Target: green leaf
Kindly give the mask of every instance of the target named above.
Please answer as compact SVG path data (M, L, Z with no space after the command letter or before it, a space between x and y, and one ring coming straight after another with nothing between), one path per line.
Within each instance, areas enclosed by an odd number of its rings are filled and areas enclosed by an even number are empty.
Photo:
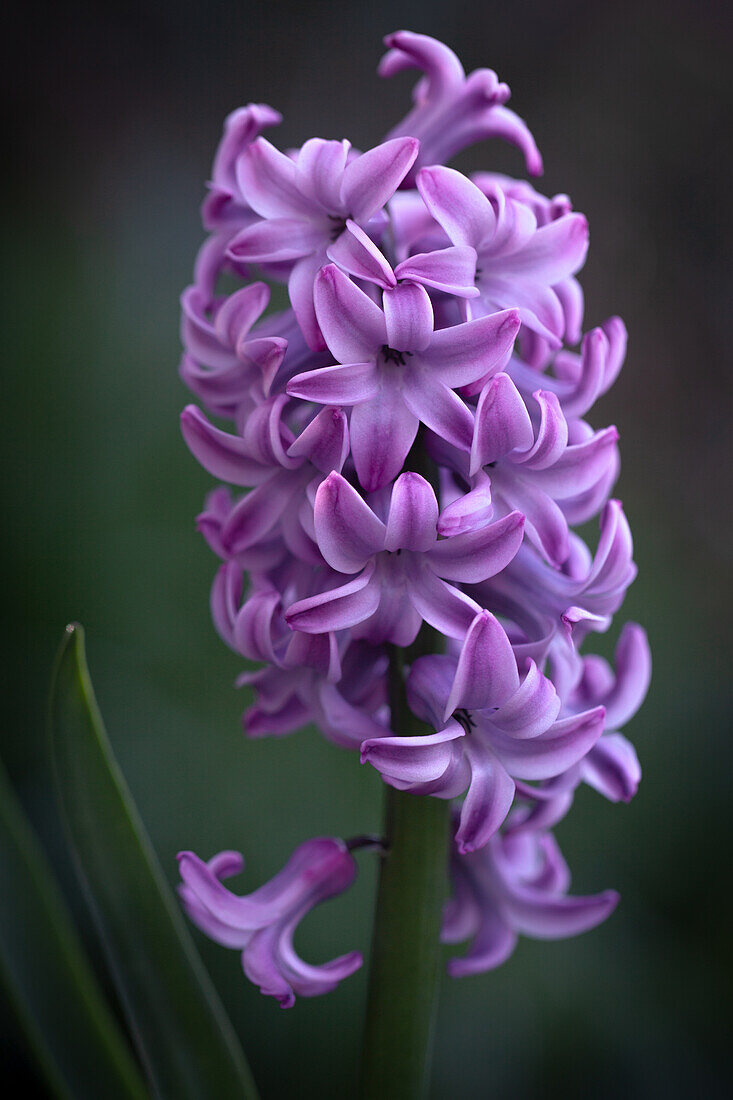
M110 746L96 702L86 662L82 627L69 625L57 659L51 697L51 746L59 800L80 877L138 1050L157 1095L168 1100L233 1100L256 1097L256 1089L236 1036L194 946L177 903L167 883Z
M124 1038L97 983L48 863L2 767L0 767L0 975L40 1066L54 1092L68 1100L96 1100L100 1095L100 1082L104 1082L104 1096L110 1100L145 1100L150 1097Z

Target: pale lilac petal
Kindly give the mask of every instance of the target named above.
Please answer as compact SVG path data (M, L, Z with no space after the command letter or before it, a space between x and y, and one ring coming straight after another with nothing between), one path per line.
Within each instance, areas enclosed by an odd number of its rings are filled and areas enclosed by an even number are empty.
M350 147L349 141L337 141L314 138L305 142L299 151L296 163L295 178L299 190L330 213L335 214L341 212L340 194L342 177Z
M445 707L444 720L459 707L469 710L495 708L506 702L517 690L520 684L516 661L511 644L503 628L491 613L484 609L473 621L466 635L460 654L451 690Z
M500 368L513 344L520 326L517 310L509 309L435 332L430 344L419 356L421 362L435 372L442 382L452 387L465 386L489 374L493 368Z
M381 774L406 784L422 784L440 779L450 764L453 754L453 741L464 736L462 728L456 724L449 729L428 735L398 736L366 740L361 747L361 763L371 763Z
M503 106L495 106L484 123L482 136L488 138L496 137L501 138L516 146L524 156L528 173L532 176L542 175L543 169L543 164L541 155L532 135L524 121L513 111Z
M320 249L312 254L296 261L288 279L288 294L302 335L308 347L314 351L325 351L326 344L317 319L314 298L314 281L325 261L325 254Z
M352 454L359 480L364 489L369 492L382 488L398 475L417 434L418 418L405 406L396 380L390 379L386 372L382 371L379 376L380 388L376 396L355 406L351 414L350 431Z
M340 408L326 407L319 412L290 446L287 453L290 458L306 458L320 471L327 474L334 470L341 471L349 452L349 439L346 415Z
M438 516L438 502L431 486L419 473L405 472L399 476L393 487L385 537L383 543L384 549L391 552L401 549L419 552L428 550L436 543L436 528Z
M403 398L405 404L412 414L441 438L463 451L469 452L473 436L474 420L472 412L456 393L439 378L437 371L421 370L418 365L408 367L403 378Z
M549 342L551 347L559 347L565 321L560 300L554 289L542 283L533 281L529 278L504 278L501 270L480 278L481 301L486 301L492 309L511 306L517 308L521 322Z
M295 260L310 255L320 247L323 236L320 228L309 221L290 218L284 218L257 222L238 233L229 244L228 255L237 261L250 263L271 262L275 263Z
M534 661L530 661L528 670L519 688L490 718L491 722L505 733L516 738L534 738L544 733L555 721L560 711L561 701L552 681L539 670Z
M517 944L517 935L497 913L487 909L482 915L480 928L473 941L469 950L464 956L450 959L447 964L447 971L451 977L459 977L483 973L498 967L510 957Z
M569 551L567 519L559 505L545 492L535 484L536 476L526 477L515 476L510 485L503 486L503 495L510 506L518 509L525 515L525 529L528 537L553 565L561 566L566 559Z
M236 170L238 185L248 204L264 218L309 217L314 209L312 201L301 193L297 184L295 163L265 139L260 137L243 151L237 162Z
M400 584L393 586L389 584L389 570L380 574L381 588L380 601L373 615L366 621L352 628L352 637L364 640L376 646L387 642L403 648L412 644L415 640L422 624L421 617L412 604L409 592Z
M530 450L516 457L516 461L532 471L533 480L537 480L536 475L537 471L543 471L557 463L566 450L568 442L568 425L557 396L549 391L537 390L533 395L540 408L540 421L535 441Z
M488 384L481 393L476 411L474 436L472 440L470 474L474 474L483 466L494 462L513 451L528 451L534 444L534 433L530 417L523 399L509 376L500 372Z
M446 537L483 527L491 518L493 511L490 479L482 472L478 472L472 480L474 486L469 492L460 495L451 503L442 509L438 523L438 533Z
M505 820L514 799L515 785L500 762L489 752L474 746L469 736L466 742L466 751L471 765L471 781L460 812L460 825L455 837L458 850L461 854L469 853L484 846Z
M475 283L476 259L476 250L468 246L454 246L427 253L412 255L397 266L394 273L397 279L406 280L439 290L445 293L467 298L478 297L480 292Z
M392 196L414 162L419 150L419 141L410 137L389 140L354 159L345 168L341 193L342 202L350 218L361 223L368 221Z
M317 319L326 342L337 360L343 363L360 362L374 357L375 353L388 342L384 315L377 305L342 272L332 263L320 270L315 282L314 297Z
M429 568L422 568L414 579L410 589L413 604L424 620L441 633L450 638L463 638L480 607L475 601L437 576Z
M480 529L453 536L438 542L427 556L431 566L439 576L449 580L471 583L479 583L499 573L515 556L522 542L525 518L519 512L513 512L502 519Z
M434 654L420 657L411 665L406 686L407 699L411 710L417 717L438 729L444 728L446 724L444 716L446 700L450 692L455 673L456 663L452 657Z
M396 286L396 276L385 257L362 228L350 219L346 223L346 228L327 249L328 258L352 276L374 283L384 289Z
M546 893L516 886L502 901L503 908L519 932L540 939L550 939L563 938L576 935L595 927L606 919L618 904L619 896L614 890L586 897L549 897Z
M597 741L603 731L605 711L600 707L580 715L558 720L543 734L535 738L519 739L511 737L498 730L492 730L491 747L512 776L520 779L531 780L547 779L565 772L584 757Z
M628 803L636 793L641 777L641 769L636 752L632 744L619 733L604 734L583 760L580 766L583 780L612 802L624 801Z
M496 218L490 202L474 183L456 170L441 165L422 169L417 174L416 181L417 187L429 211L455 245L471 246L478 251L483 241L493 235L496 225Z
M614 659L616 674L614 684L611 690L605 694L602 701L606 711L607 726L612 729L616 729L624 725L634 715L641 705L647 693L651 677L651 654L646 633L640 625L633 623L627 623L622 630L615 652Z
M321 404L352 406L374 398L378 391L379 377L374 359L367 362L360 362L320 368L297 375L287 384L287 393L291 396Z
M289 505L302 486L299 480L284 471L272 476L247 494L235 505L221 529L221 541L229 553L236 554L256 544L276 526L285 510Z
M274 471L251 457L251 450L245 440L214 427L196 406L188 405L181 415L181 430L185 441L194 456L204 468L215 477L239 486L250 486L257 485L271 476Z
M373 580L374 566L370 561L362 573L345 585L296 602L287 611L285 617L292 628L308 633L324 633L351 627L368 619L376 610L379 604L381 589Z
M179 871L184 884L190 889L194 896L217 920L230 927L243 931L253 931L270 923L283 912L287 904L287 896L278 896L278 890L272 890L265 896L261 890L247 896L237 896L224 886L211 868L192 852L185 851L178 854Z
M618 433L614 426L597 433L584 442L567 446L559 458L549 467L533 471L533 480L539 488L554 498L560 500L577 496L592 488L598 481L605 477L615 461L615 455Z
M383 304L387 333L387 343L390 348L406 352L420 352L427 347L433 334L434 321L432 304L425 288L415 284L405 283L383 291Z
M588 227L586 219L581 214L573 213L564 216L538 229L526 246L511 255L501 257L501 273L543 282L550 286L577 272L584 262L588 246Z
M331 567L343 573L358 573L373 555L382 550L385 544L385 526L351 485L340 474L333 472L321 484L316 495L314 514L315 531L319 549Z

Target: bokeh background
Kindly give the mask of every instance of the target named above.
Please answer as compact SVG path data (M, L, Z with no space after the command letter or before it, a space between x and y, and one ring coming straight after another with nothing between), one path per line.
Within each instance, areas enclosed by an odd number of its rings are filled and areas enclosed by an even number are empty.
M592 245L584 277L589 325L618 311L630 329L629 357L618 384L591 414L594 426L619 425L624 463L618 490L633 524L640 572L622 615L648 626L656 671L647 705L629 729L645 768L643 786L633 805L612 806L585 790L559 833L579 893L617 886L624 902L606 926L579 939L550 945L526 941L497 973L443 984L433 1097L717 1097L730 1086L727 1042L731 1016L731 813L733 786L731 711L731 317L733 256L731 184L732 22L726 3L562 0L319 3L206 0L45 4L27 0L4 35L1 77L10 111L3 188L3 516L3 759L97 952L58 833L45 756L44 721L49 670L66 621L78 618L87 628L90 664L112 741L168 877L174 882L176 850L244 849L252 885L275 871L298 841L318 833L347 835L378 828L381 792L377 775L308 731L276 742L246 743L238 723L245 700L231 688L239 664L214 636L206 605L215 562L192 524L209 482L181 444L176 416L187 397L178 379L178 299L202 236L197 210L225 113L250 100L268 101L286 115L275 141L295 144L314 134L371 146L406 109L411 78L382 82L374 75L384 33L402 26L441 37L457 50L468 70L488 64L513 88L512 106L529 121L546 160L545 192L567 191L590 220ZM282 1012L243 981L236 956L196 937L267 1098L352 1095L365 991L363 972L330 996ZM375 870L366 856L357 888L305 923L299 943L314 959L368 943ZM2 1015L4 1077L29 1090L35 1071L7 1010ZM458 166L524 173L518 152L492 142L461 156Z

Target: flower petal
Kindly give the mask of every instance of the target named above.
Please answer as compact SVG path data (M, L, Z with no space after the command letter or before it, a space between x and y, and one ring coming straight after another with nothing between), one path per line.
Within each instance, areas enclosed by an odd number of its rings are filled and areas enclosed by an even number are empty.
M401 549L421 552L429 549L436 543L436 528L438 516L438 503L432 487L421 475L411 472L405 472L399 476L393 487L384 543L384 549L391 552Z
M436 576L429 568L422 568L414 575L410 588L410 593L413 604L424 620L441 633L451 638L463 638L477 612L481 609L474 600Z
M304 400L325 404L352 406L373 398L378 392L378 375L375 360L371 361L337 365L304 372L291 379L286 388L288 395Z
M294 175L300 192L318 204L325 210L333 214L339 213L341 209L340 194L342 178L350 146L350 142L314 138L306 141L299 151Z
M471 246L478 251L482 242L494 233L496 222L495 214L488 199L473 182L456 170L442 166L421 168L416 177L417 187L429 211L455 245Z
M359 222L367 222L392 196L416 159L419 149L419 142L410 136L388 140L352 160L344 170L341 196L343 204L352 219Z
M381 590L378 584L373 581L374 565L369 561L363 572L345 585L296 602L286 612L285 618L292 628L307 633L324 633L351 627L368 619L376 610L379 604Z
M470 473L472 477L482 466L495 462L516 449L521 452L528 451L534 444L534 432L531 420L524 401L510 377L504 373L498 373L481 392L476 410L474 435L472 443Z
M237 261L250 263L291 261L310 255L320 247L323 241L322 229L310 221L292 218L278 218L256 222L239 233L231 240L226 254Z
M477 530L470 531L439 541L427 555L431 566L439 576L449 580L471 583L479 583L499 573L514 557L522 542L524 527L524 517L518 512L513 512L504 518Z
M459 396L439 378L437 372L421 370L419 365L407 369L403 380L405 404L417 418L440 437L467 453L470 449L474 426L473 414Z
M421 284L446 293L466 298L479 297L480 291L475 284L476 250L468 246L454 246L427 253L412 255L397 266L394 274L399 279Z
M390 379L383 370L379 375L379 390L376 396L355 406L351 413L350 434L353 459L361 485L369 492L382 488L398 475L417 434L418 419L405 405L397 382Z
M373 358L376 352L388 342L384 315L377 305L342 272L333 263L321 268L314 285L314 297L316 316L327 345L338 361L343 363L358 362Z
M490 373L493 368L502 366L513 344L520 326L520 320L517 310L510 309L436 331L428 347L419 354L420 362L436 372L441 381L452 387L466 386Z
M405 784L422 784L439 780L450 764L453 754L453 742L465 735L463 729L456 723L450 729L425 735L385 737L365 740L361 747L361 762L370 764L386 777L398 780Z
M395 274L387 260L364 230L350 218L346 223L346 228L327 249L328 258L352 276L371 282L385 289L396 286Z
M471 765L471 781L461 809L459 828L455 837L459 853L466 854L484 846L505 820L513 802L515 791L514 783L504 768L493 754L478 746L468 737L465 748Z
M558 939L576 935L595 927L607 918L618 904L619 895L611 890L595 895L583 897L549 897L546 892L529 888L516 887L502 899L502 907L514 926L520 933L539 939Z
M316 495L314 514L315 531L319 549L330 566L342 573L357 573L365 566L366 562L385 546L385 526L351 485L339 473L333 472L321 483Z
M543 734L535 738L525 739L513 738L496 729L491 731L491 747L513 777L527 780L548 779L565 772L584 757L597 741L603 731L605 714L603 707L557 721Z
M433 334L434 321L432 304L425 288L415 284L405 283L383 291L383 303L387 332L387 343L390 348L404 352L419 352L427 347Z
M504 630L495 617L489 611L483 610L473 620L464 640L444 714L445 719L459 707L469 710L480 710L502 706L518 689L520 684L516 661L511 644Z
M261 136L245 149L237 161L236 170L238 185L248 204L264 218L274 218L306 216L313 214L313 203L301 193L297 185L295 163Z

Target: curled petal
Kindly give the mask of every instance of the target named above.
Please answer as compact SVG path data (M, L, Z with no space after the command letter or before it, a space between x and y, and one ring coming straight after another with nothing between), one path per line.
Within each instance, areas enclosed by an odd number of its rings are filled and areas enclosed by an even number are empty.
M515 450L523 452L531 449L534 442L534 431L525 403L516 387L507 374L499 372L481 392L476 412L474 436L472 440L470 474L474 475L480 468L493 462Z
M450 294L465 298L479 297L480 291L475 284L476 250L469 246L454 246L427 253L412 255L397 266L394 273L397 278L426 286Z
M636 792L641 778L641 769L635 749L627 739L618 733L610 733L601 737L581 763L581 771L583 780L612 802L624 801L629 802Z
M456 535L438 542L427 556L431 566L439 576L449 580L471 583L479 583L499 573L515 556L522 542L525 518L518 512L512 512L507 516L482 528Z
M420 362L436 372L441 381L452 387L466 386L502 366L513 344L520 326L518 310L510 309L458 325L436 331L428 348L420 353Z
M358 362L372 359L377 351L388 342L384 315L377 305L342 272L332 263L319 270L314 287L314 299L317 318L326 343L338 361L343 363Z
M362 573L345 585L296 602L286 612L286 620L293 629L316 634L339 630L354 626L368 619L378 608L381 593L380 587L372 581L374 569L373 562L369 562Z
M450 728L437 733L424 735L387 737L365 740L361 747L361 763L371 763L383 776L407 785L415 785L436 781L445 773L452 759L454 741L465 736L459 724L455 723Z
M469 738L466 745L466 751L471 767L471 781L461 809L459 827L455 839L459 853L464 854L483 847L499 828L509 812L514 798L515 785L505 769L493 754L476 746Z
M420 474L405 472L399 476L393 487L384 543L384 549L391 551L402 549L420 552L428 550L436 543L436 527L438 516L438 504L432 487Z
M519 932L540 939L553 939L574 936L595 927L606 919L618 904L619 896L615 891L611 890L587 897L549 897L545 892L524 888L516 888L503 901L503 908Z
M373 283L385 289L396 286L397 280L390 265L382 253L363 229L349 218L346 223L346 231L341 233L327 250L328 257L350 275Z
M264 138L258 137L239 157L236 168L238 185L244 197L251 207L264 218L278 218L307 217L313 213L313 203L301 193L298 187L295 163Z
M316 495L314 517L316 538L322 554L331 567L342 573L355 573L363 569L369 559L385 546L385 527L357 492L340 474L333 472L321 484Z
M491 747L512 776L527 780L548 779L565 772L584 757L597 741L603 730L605 714L604 709L600 707L580 715L558 720L544 733L538 737L525 739L511 737L498 730L491 730Z
M421 168L416 177L417 187L429 211L455 245L469 246L478 251L484 240L492 236L496 227L496 218L490 202L473 182L456 170L442 166Z
M426 348L432 338L434 322L432 304L425 288L415 284L405 283L383 291L383 303L387 332L387 342L390 348L406 352L419 352Z
M519 677L515 658L510 641L496 618L490 612L483 610L476 616L466 635L457 664L455 675L444 713L445 719L459 707L470 710L477 709L495 708L506 702L519 688Z
M382 207L394 193L414 162L419 150L419 142L413 137L400 137L385 142L351 161L345 168L341 193L342 202L350 217L357 222L366 222Z

